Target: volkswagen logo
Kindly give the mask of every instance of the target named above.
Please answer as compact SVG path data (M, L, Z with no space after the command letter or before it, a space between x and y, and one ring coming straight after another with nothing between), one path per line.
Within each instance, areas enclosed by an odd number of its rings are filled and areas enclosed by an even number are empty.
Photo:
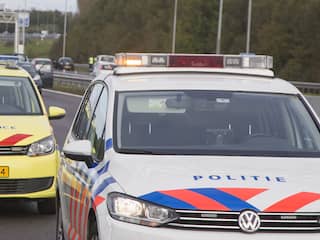
M256 212L250 210L246 210L241 213L238 219L238 223L241 230L248 233L252 233L257 231L260 227L261 222L260 218Z

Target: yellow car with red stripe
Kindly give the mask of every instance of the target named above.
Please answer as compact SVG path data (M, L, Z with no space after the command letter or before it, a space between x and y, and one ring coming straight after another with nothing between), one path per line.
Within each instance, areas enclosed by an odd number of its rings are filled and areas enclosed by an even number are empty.
M44 103L35 83L27 72L15 66L11 66L4 64L0 66L0 198L18 198L36 200L38 203L38 209L40 213L48 214L55 213L56 179L57 168L59 161L59 153L57 146L49 120L61 118L65 116L65 110L58 107L50 106L47 113Z

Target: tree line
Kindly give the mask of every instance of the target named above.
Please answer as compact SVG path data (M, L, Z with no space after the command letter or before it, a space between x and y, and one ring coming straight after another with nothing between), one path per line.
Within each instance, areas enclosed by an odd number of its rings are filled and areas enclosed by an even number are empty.
M79 62L86 62L89 56L100 54L113 54L117 52L171 52L173 9L174 11L174 0L78 0L80 12L71 19L67 39L67 54ZM278 76L294 81L320 81L320 52L319 48L320 36L320 0L253 0L251 39L250 52L258 54L266 54L274 56L275 71ZM183 53L215 53L219 8L219 0L179 0L178 8L176 46L176 52ZM245 52L246 46L247 15L248 11L248 0L224 0L224 7L221 46L221 53L228 54L237 54ZM53 58L58 57L61 52L62 39L52 49L51 54Z

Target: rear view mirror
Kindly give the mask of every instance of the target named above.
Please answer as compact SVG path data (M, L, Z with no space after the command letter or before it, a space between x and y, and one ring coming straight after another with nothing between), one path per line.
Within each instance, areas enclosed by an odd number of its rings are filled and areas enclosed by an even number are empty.
M188 109L190 107L190 103L191 104L189 99L181 97L182 96L178 96L175 98L170 98L166 100L166 105L168 108L181 109Z

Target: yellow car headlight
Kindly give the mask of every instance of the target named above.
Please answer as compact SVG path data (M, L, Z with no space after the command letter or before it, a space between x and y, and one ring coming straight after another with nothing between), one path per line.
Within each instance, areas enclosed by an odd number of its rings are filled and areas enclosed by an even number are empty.
M28 150L28 156L36 156L49 154L55 151L55 141L53 137L54 136L50 136L45 138L31 144Z

